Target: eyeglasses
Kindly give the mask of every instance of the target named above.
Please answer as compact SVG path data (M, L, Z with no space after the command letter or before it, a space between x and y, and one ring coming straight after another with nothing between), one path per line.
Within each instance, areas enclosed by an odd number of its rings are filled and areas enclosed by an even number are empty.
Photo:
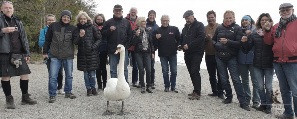
M282 13L289 12L293 9L283 9L279 11Z
M2 4L7 3L9 3L13 5L14 4L10 1L2 1Z

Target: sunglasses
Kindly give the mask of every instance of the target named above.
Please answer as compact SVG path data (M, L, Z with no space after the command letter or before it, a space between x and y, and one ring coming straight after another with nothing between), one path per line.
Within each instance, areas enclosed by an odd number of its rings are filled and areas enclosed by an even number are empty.
M2 1L2 4L7 3L9 3L13 5L14 4L10 1Z

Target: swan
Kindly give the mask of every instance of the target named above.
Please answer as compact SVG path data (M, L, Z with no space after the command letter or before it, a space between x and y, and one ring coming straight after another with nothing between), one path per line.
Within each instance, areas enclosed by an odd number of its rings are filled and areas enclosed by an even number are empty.
M128 98L129 97L131 92L130 93L130 88L128 84L125 79L124 72L124 67L125 51L125 47L122 45L120 44L117 46L118 50L114 53L116 54L120 53L120 60L118 66L118 73L117 77L119 78L111 78L107 80L107 82L106 86L104 90L104 96L107 101L107 108L103 115L109 115L112 113L108 110L109 102L110 101L122 101L122 108L120 113L119 114L119 115L123 115L124 114L123 110L124 104L124 100Z

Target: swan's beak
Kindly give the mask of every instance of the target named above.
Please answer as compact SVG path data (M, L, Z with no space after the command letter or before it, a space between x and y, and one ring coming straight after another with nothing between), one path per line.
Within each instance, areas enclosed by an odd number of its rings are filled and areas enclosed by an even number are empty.
M117 47L117 49L115 53L113 54L118 54L120 51L121 47Z

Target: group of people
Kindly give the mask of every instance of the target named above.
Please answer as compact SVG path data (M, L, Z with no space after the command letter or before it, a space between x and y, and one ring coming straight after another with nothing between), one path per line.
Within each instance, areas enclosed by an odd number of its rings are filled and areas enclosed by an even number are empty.
M153 93L155 75L154 62L156 49L160 58L163 76L165 93L171 91L178 93L176 87L177 65L177 50L183 51L185 61L193 86L193 92L188 95L190 100L199 100L201 95L201 83L200 66L204 53L212 91L208 96L217 96L222 99L224 104L230 104L233 98L232 89L229 80L229 72L241 108L250 111L249 103L252 99L252 107L267 114L271 113L272 104L271 100L273 93L272 84L274 69L278 78L285 110L278 118L293 118L297 113L297 94L296 69L297 56L295 44L297 27L297 22L292 3L284 3L279 6L280 22L274 25L269 13L261 13L256 22L248 15L242 16L241 26L235 23L235 12L228 10L223 14L224 19L222 24L216 23L216 13L211 10L206 15L209 24L205 26L195 18L193 10L188 10L182 15L186 22L181 34L177 27L169 25L170 19L169 15L162 15L160 28L155 22L156 13L153 9L148 12L148 18L137 16L137 8L133 7L124 19L122 5L115 5L113 9L113 17L106 21L103 14L97 14L93 21L86 12L80 11L76 18L76 27L70 24L72 17L71 12L67 10L62 11L58 22L53 14L46 15L46 27L40 31L39 46L43 48L43 57L47 65L49 76L49 103L55 103L57 94L65 94L65 98L75 99L76 97L72 92L74 45L78 45L77 62L77 69L83 71L87 96L97 95L95 76L97 78L98 90L106 88L107 76L106 63L109 56L110 72L111 78L117 78L117 66L120 57L117 48L118 44L125 46L124 73L127 84L128 82L128 56L131 55L133 68L132 75L132 86L141 88L140 93ZM11 94L10 77L15 76L20 76L20 85L22 92L22 104L36 104L37 102L31 99L28 90L28 75L30 71L27 63L30 59L28 42L22 22L13 15L13 3L9 1L3 1L1 7L0 28L0 77L8 109L15 109L14 100ZM62 90L63 68L65 72L65 79L64 92ZM252 96L249 84L249 74L252 82L253 90ZM292 96L293 97L294 111L292 107ZM136 84L139 77L139 85ZM143 79L146 73L146 80Z

